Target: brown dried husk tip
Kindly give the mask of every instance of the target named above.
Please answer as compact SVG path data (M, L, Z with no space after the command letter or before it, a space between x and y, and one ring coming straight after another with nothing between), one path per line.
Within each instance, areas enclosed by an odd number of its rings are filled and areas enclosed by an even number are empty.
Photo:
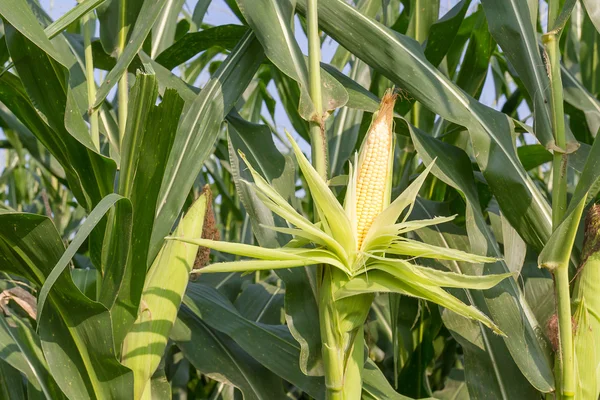
M384 119L387 126L391 127L393 122L394 108L396 100L397 100L398 94L394 89L388 89L384 94L381 101L379 109L377 113L376 119L373 121L373 125L379 123Z
M207 198L205 216L201 238L215 240L220 240L220 233L217 227L214 211L212 205L213 197L209 185L205 185L200 195L200 196L206 194ZM194 263L193 270L201 269L203 267L209 264L210 258L210 249L206 247L199 247ZM193 273L190 277L192 280L197 278L198 274Z

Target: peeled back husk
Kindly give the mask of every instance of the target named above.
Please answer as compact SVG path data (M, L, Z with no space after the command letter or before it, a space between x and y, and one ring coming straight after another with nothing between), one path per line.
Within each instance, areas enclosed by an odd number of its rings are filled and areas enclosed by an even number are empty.
M133 371L134 377L134 399L151 399L151 378L158 367L165 349L169 336L170 331L176 318L198 251L199 246L181 241L165 241L160 251L149 270L146 279L137 320L125 339L122 350L122 363ZM210 213L211 194L207 187L202 194L192 205L180 222L174 235L190 238L196 238L201 237L208 207Z

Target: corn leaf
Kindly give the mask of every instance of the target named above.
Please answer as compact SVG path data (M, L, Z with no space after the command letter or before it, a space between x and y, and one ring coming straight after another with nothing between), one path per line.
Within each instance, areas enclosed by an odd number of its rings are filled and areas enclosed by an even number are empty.
M133 378L130 370L120 364L115 355L110 313L106 307L87 298L73 283L69 272L63 272L56 278L56 282L48 293L48 303L39 317L38 331L44 356L49 365L53 365L61 371L52 375L65 395L70 398L88 399L102 397L132 397ZM0 269L26 278L41 288L51 274L53 266L63 259L70 260L69 256L64 257L65 250L61 238L50 219L39 215L16 213L0 214Z
M342 85L333 79L328 79L323 75L323 79L328 82L322 88L322 97L323 110L315 110L308 92L309 87L308 70L304 57L296 40L291 26L293 11L293 3L288 1L282 2L274 0L238 0L241 12L263 46L266 55L279 70L298 83L300 87L300 100L297 106L302 117L307 120L321 120L321 115L344 105L348 99L348 95Z
M531 22L530 11L526 1L518 0L510 0L499 2L492 0L483 0L482 4L489 24L489 29L495 40L504 51L505 57L511 64L527 89L533 105L533 111L535 115L535 124L534 128L537 139L546 147L550 148L554 143L549 103L550 95L550 85L544 62L542 60L536 36L536 28ZM573 136L569 140L574 141Z
M542 391L552 391L554 381L552 370L547 352L547 344L539 337L539 332L542 328L531 311L515 281L507 278L494 288L483 293L487 309L498 326L507 336L503 338L517 365L533 386ZM437 160L432 172L441 180L463 192L467 200L467 226L472 252L502 258L495 239L484 218L479 206L479 199L475 184L470 160L466 154L458 148L431 137L409 126L415 146L426 163ZM511 272L508 267L502 260L487 265L483 269L477 268L479 274L499 274ZM464 273L473 269L462 269ZM484 305L477 304L481 309Z
M252 34L246 34L221 65L210 80L185 110L181 118L166 168L161 187L149 254L149 259L153 259L162 245L163 239L167 236L180 212L191 187L205 160L210 153L219 133L219 126L241 94L256 71L263 58L263 54L258 43ZM190 98L183 95L180 96L185 99Z
M14 349L13 351L7 352L1 356L2 360L23 374L34 389L47 398L65 399L66 398L51 375L46 361L43 355L39 338L35 331L19 317L14 314L0 317L0 345L4 349Z
M304 375L299 369L300 347L283 326L267 325L249 320L241 316L237 310L216 290L204 285L192 284L184 301L187 308L194 316L211 327L229 336L245 351L265 367L302 389L317 399L324 399L324 387L323 377L313 377Z
M165 0L157 0L149 2L143 2L130 37L122 53L119 57L116 64L107 75L104 79L98 90L93 107L97 109L104 101L112 88L116 85L123 74L127 72L127 68L141 48L145 40L159 16L167 1Z
M154 226L160 186L175 136L178 121L184 105L182 100L174 90L166 89L159 105L155 105L158 97L158 85L150 67L146 65L144 70L138 72L129 100L128 122L122 146L118 193L130 199L133 212L131 235L135 240L129 242L121 236L127 232L116 228L123 225L121 207L117 206L114 218L110 220L112 234L107 239L103 258L106 262L101 298L104 304L110 307L115 323L114 327L117 343L120 344L128 330L136 319L146 273L153 260L149 258L149 252L152 230ZM125 264L122 259L111 257L116 254L130 254Z

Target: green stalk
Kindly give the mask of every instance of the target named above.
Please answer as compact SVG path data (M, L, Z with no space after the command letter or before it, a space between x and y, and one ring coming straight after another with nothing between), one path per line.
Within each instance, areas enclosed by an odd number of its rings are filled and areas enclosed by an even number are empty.
M346 351L343 346L343 337L339 328L339 319L333 294L333 288L337 286L335 282L334 273L329 266L324 265L319 268L322 279L319 289L319 315L322 345L322 354L325 372L326 394L326 400L346 400L347 398L344 393L344 383ZM320 42L318 22L318 0L307 0L307 14L309 57L309 93L315 109L315 118L309 122L311 143L312 162L316 170L325 182L328 178L328 151L322 116L322 100L320 70Z
M319 292L320 296L319 311L320 326L322 345L322 354L325 372L326 399L331 400L344 400L343 388L344 378L344 360L345 356L343 348L341 348L342 339L337 326L337 315L333 298L333 293L332 274L330 268L325 267L323 273L323 280Z
M554 30L543 35L542 39L546 53L551 89L551 110L555 143L557 148L554 152L553 159L553 177L552 214L553 230L557 229L563 218L567 207L567 184L566 173L567 159L562 86L560 68L560 55L559 42L561 30ZM557 300L557 310L559 329L559 336L560 378L561 399L573 399L575 391L575 379L571 306L570 299L568 254L564 256L563 261L554 271L555 284ZM549 1L550 7L548 17L549 26L553 25L556 20L558 12L558 1Z
M94 104L96 95L96 84L94 76L93 56L91 42L91 37L94 26L90 13L86 13L82 18L82 22L85 57L85 64L86 78L88 93L88 109L90 128L90 132L92 140L97 150L100 151L99 130L99 123L97 110L94 110L92 106Z
M322 100L320 70L320 48L321 44L319 34L317 4L317 0L308 0L307 7L308 40L309 50L309 92L316 114L312 121L309 122L310 128L311 148L313 165L317 171L326 182L327 179L327 167L328 157L327 140L325 134L322 116Z
M128 76L127 71L125 71L118 83L118 111L119 133L119 148L122 143L126 128L128 101ZM127 0L121 0L121 6L119 16L120 25L118 41L118 56L120 57L126 46L128 28L126 25L126 12L127 8L126 6Z

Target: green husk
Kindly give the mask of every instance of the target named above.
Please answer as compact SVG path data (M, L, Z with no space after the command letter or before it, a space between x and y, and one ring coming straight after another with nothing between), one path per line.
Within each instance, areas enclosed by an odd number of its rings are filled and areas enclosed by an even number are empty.
M598 399L600 392L600 258L600 205L593 205L588 213L586 219L585 238L581 265L577 276L572 299L573 306L576 307L574 315L576 330L574 338L574 342L577 384L577 393L575 398L583 400L590 399Z
M122 352L122 363L131 369L134 374L134 396L136 400L141 398L148 399L152 398L151 391L151 378L158 367L166 346L170 331L176 318L198 251L199 246L181 241L169 241L165 242L149 271L146 280L138 317L132 329L127 335L124 342ZM175 234L180 237L195 238L202 236L208 206L211 199L210 192L205 188L204 192L192 205L177 227Z

